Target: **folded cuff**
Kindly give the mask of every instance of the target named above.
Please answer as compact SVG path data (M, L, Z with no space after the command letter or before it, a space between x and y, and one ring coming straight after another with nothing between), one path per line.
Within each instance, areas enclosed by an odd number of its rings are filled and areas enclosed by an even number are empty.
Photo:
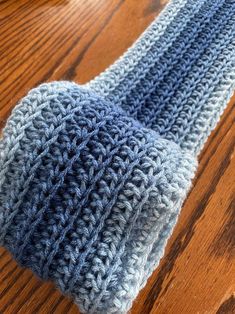
M189 188L196 166L196 159L188 152L183 150L176 144L161 137L128 116L124 111L85 88L69 82L56 82L48 84L44 84L33 90L15 107L4 130L0 146L0 243L7 248L21 265L30 268L41 278L54 281L63 293L72 296L83 313L125 313L131 306L133 300L163 255L165 245L177 220L180 208Z

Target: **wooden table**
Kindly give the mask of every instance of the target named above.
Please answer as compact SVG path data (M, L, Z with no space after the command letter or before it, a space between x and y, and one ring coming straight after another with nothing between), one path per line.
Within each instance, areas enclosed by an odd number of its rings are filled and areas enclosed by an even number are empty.
M151 0L37 0L1 0L0 6L0 117L2 125L16 103L28 90L42 82L61 79L70 80L82 83L87 81L103 70L125 51L154 18L164 6L167 1ZM235 217L234 183L235 173L234 138L235 98L233 98L223 115L219 124L208 140L206 146L200 156L200 163L194 185L184 205L179 221L169 242L163 259L134 304L131 313L197 314L226 313L230 314L235 313ZM53 287L52 283L43 283L28 270L21 269L4 249L0 249L0 313L78 313L76 306Z

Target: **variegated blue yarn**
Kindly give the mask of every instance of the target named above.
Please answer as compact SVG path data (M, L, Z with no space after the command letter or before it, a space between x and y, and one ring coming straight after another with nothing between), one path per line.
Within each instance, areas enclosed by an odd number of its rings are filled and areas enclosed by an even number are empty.
M164 248L176 222L183 202L189 189L196 167L196 158L209 134L215 126L235 87L235 0L172 0L158 17L128 51L122 57L103 73L84 86L62 81L43 84L29 92L14 109L6 125L0 144L0 244L6 247L20 264L31 269L41 278L54 281L63 293L72 296L83 313L126 313L140 290L157 265L164 252Z

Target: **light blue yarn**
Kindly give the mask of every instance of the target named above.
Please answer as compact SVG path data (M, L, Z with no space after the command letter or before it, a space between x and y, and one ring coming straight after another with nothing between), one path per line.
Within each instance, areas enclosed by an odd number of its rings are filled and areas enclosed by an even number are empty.
M109 68L84 86L65 81L43 84L29 92L14 109L6 125L0 144L0 244L7 248L22 266L31 268L38 276L46 280L53 280L63 293L71 295L83 313L126 313L131 307L133 301L163 256L166 243L177 221L180 209L190 187L197 165L196 158L208 136L218 121L235 87L235 0L172 0L132 47Z

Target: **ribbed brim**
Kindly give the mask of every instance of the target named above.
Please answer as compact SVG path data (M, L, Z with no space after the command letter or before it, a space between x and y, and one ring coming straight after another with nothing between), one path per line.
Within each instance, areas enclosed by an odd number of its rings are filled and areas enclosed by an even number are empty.
M176 222L180 208L189 188L196 166L195 158L174 143L164 139L126 115L124 111L85 88L69 82L57 82L43 85L31 91L18 105L13 111L6 125L0 145L0 241L12 254L20 264L31 269L41 278L53 280L63 293L71 295L82 312L95 313L125 313L131 306L132 302L162 256L166 242Z

